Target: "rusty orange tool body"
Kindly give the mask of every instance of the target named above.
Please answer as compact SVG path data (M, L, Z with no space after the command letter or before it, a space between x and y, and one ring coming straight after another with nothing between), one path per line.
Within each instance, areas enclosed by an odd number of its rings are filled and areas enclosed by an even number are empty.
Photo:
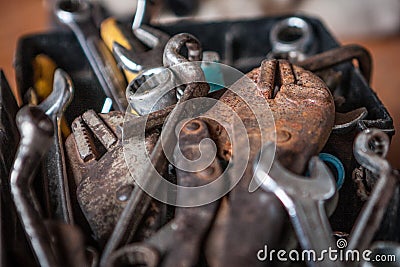
M269 128L264 129L265 133L261 135L255 116L249 106L237 95L231 91L227 91L219 100L232 107L241 118L246 127L250 145L250 156L249 163L254 162L256 155L260 150L262 142L275 141L275 135L271 134L276 130L276 155L283 166L295 173L300 174L304 172L308 161L312 156L318 154L327 141L334 124L335 111L333 97L324 82L314 74L290 63L282 60L262 61L261 67L253 70L246 75L258 85L250 87L239 80L236 85L242 93L254 98L264 97L268 103L274 118L275 126L271 124ZM206 255L209 266L264 266L265 262L259 261L256 256L258 251L268 245L268 249L276 249L279 244L284 244L290 234L286 212L277 198L273 195L260 190L250 193L249 188L250 182L253 176L252 165L248 164L243 177L238 184L230 193L227 205L223 205L219 215L207 241ZM217 125L210 123L213 139L217 141L220 154L225 160L229 160L231 156L241 157L241 149L232 148L225 131L217 131ZM216 113L221 111L212 108L208 113Z
M94 110L89 110L74 120L72 124L72 130L73 134L67 139L66 146L70 168L74 178L76 186L76 197L80 207L85 217L89 224L94 237L102 244L104 244L112 232L119 217L126 205L126 203L135 185L133 178L130 174L123 155L122 136L122 131L118 129L123 123L124 118L123 113L116 111L105 114L97 114ZM150 223L139 229L139 236L147 237L161 225L161 216L158 216L162 209L161 204L154 200L151 204L146 216L147 220L151 216ZM159 135L157 131L151 131L146 138L146 147L148 151L152 151Z

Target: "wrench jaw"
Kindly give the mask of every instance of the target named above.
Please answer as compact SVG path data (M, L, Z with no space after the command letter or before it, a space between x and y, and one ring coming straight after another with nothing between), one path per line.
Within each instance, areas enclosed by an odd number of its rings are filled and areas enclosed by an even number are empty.
M72 81L68 74L61 69L57 69L54 74L53 88L52 92L39 106L53 121L60 119L62 115L67 107L71 102L73 98L73 93L74 89L73 88Z
M309 163L310 177L302 177L289 171L279 162L278 157L275 157L269 170L263 166L263 162L269 162L270 159L265 160L266 157L270 157L271 154L274 154L274 144L271 141L264 146L260 152L261 157L256 161L254 166L255 178L264 190L280 195L283 193L278 188L285 188L285 191L288 196L294 196L306 199L312 199L316 200L321 199L331 199L336 193L335 181L327 166L317 157L312 157ZM310 195L309 188L311 186L313 187L313 191Z
M132 48L128 49L122 45L117 42L114 42L112 48L113 53L117 61L122 68L127 70L137 75L141 72L151 68L160 67L163 62L163 50L169 39L169 36L163 32L147 26L142 24L141 28L136 29L134 32L135 37L151 49L145 52L139 53L133 50Z
M347 250L352 250L357 249L360 251L367 249L370 245L377 232L381 226L385 213L390 215L389 209L391 200L396 188L399 183L399 174L393 170L389 163L385 158L388 151L389 143L389 137L382 131L373 128L365 130L358 135L354 143L354 154L359 164L369 170L379 178L376 182L369 197L357 219L350 234L350 241Z
M256 179L260 182L263 189L274 194L282 203L286 209L296 233L302 248L306 250L312 250L319 253L330 248L334 248L333 236L325 210L324 203L333 197L336 191L335 183L331 173L325 164L318 157L314 157L309 161L309 166L311 177L302 177L289 171L282 166L277 158L274 159L270 170L267 170L261 166L265 160L261 157L257 166L255 166L255 172ZM274 152L272 143L269 143L262 148L261 155L267 155ZM328 259L324 258L324 266L336 266ZM315 263L309 262L310 266L319 265Z

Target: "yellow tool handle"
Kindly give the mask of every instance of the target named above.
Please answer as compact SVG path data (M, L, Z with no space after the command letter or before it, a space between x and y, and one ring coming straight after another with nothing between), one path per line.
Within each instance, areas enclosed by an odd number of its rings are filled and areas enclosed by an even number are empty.
M119 43L122 46L129 50L132 48L130 43L127 38L123 33L118 24L118 23L115 18L109 18L104 20L101 24L100 31L101 36L106 45L110 50L111 51L113 51L113 46L115 42ZM137 74L124 69L123 71L125 76L128 83L130 82L137 77Z

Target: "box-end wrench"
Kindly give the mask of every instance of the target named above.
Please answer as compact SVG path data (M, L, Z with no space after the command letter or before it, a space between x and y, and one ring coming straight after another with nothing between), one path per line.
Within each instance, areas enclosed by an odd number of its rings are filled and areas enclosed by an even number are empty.
M49 191L49 200L53 217L60 219L64 222L69 224L73 223L72 207L70 197L66 167L64 147L61 130L61 118L66 108L72 100L73 94L73 86L70 77L62 69L56 69L54 76L54 80L52 93L38 106L52 121L54 129L54 134L52 140L52 144L44 159L44 165L43 172Z
M112 99L114 109L125 112L127 105L127 101L125 95L126 82L122 74L119 70L114 58L100 37L99 31L92 20L91 11L88 1L79 1L61 0L56 3L54 12L59 21L67 26L73 31L85 54L97 78L107 97Z
M50 235L42 219L40 206L33 192L32 185L36 172L51 143L51 139L54 133L53 124L51 120L42 110L37 107L33 107L25 106L18 112L16 120L21 137L18 149L10 175L11 191L17 211L19 215L33 249L41 266L51 267L60 265L57 254L50 241Z
M357 161L364 167L379 177L366 204L363 208L351 232L347 250L357 250L362 251L368 248L375 234L379 227L400 178L399 173L393 169L385 158L389 148L389 137L383 131L376 129L366 129L357 136L354 145L354 155Z
M325 253L329 250L327 249L336 247L334 242L331 228L325 210L324 203L334 196L336 190L334 178L322 161L315 157L310 160L309 166L311 177L302 177L290 172L283 167L275 157L269 172L267 167L263 166L263 162L271 162L266 158L274 156L274 146L272 142L265 145L262 149L255 166L255 176L263 189L276 195L284 205L288 213L293 226L295 230L302 249L313 251L316 255L315 260L308 261L308 266L342 266L340 262L332 262Z

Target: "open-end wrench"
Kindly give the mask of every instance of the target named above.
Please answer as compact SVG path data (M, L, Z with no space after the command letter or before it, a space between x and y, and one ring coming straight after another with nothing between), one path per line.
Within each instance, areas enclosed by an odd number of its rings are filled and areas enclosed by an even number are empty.
M389 138L384 132L377 129L366 129L357 136L354 145L354 155L357 161L364 167L379 177L373 188L370 196L362 210L351 232L347 250L356 250L363 251L369 247L374 235L378 229L400 178L399 173L391 168L390 164L385 158L389 148Z
M97 78L107 97L112 98L114 110L125 111L127 107L127 103L125 93L126 83L122 73L119 70L114 58L100 37L99 31L92 20L91 11L89 4L86 0L82 1L61 0L56 2L55 10L55 14L59 21L67 26L73 31L85 54Z
M105 247L101 260L101 266L105 266L111 253L129 240L137 229L140 222L152 198L144 192L138 185L133 190L128 202L118 221L116 226L112 234ZM185 45L188 47L189 55L201 55L201 46L199 41L192 35L183 33L176 35L169 40L164 51L163 61L166 68L180 63L189 62L185 57L179 54L180 49ZM139 170L140 179L154 183L154 178L155 172L163 173L168 164L164 153L162 141L158 140L150 157L151 164L141 167L145 170ZM170 114L170 119L164 124L163 131L167 140L164 140L170 144L176 143L175 126L179 123L183 109L173 109ZM208 83L192 83L187 85L183 95L177 104L182 104L191 98L204 96L208 94L209 88ZM199 65L194 64L190 70L181 70L182 75L186 77L186 81L205 81L204 75ZM134 156L138 162L143 157L142 153ZM135 130L131 131L127 134L135 134ZM178 71L182 69L177 66Z
M155 68L162 66L162 59L164 48L170 37L169 35L161 31L142 24L144 18L146 13L146 0L139 0L137 6L131 30L135 38L150 49L146 51L136 51L136 47L131 47L131 44L127 43L124 45L114 41L111 48L119 64L125 71L128 81L131 82L138 74L146 69Z
M292 173L285 169L275 158L269 171L267 167L263 166L263 162L266 162L266 158L274 156L274 146L271 142L262 147L260 158L255 168L255 176L263 189L273 193L278 197L285 207L288 213L302 248L305 250L313 250L316 254L316 260L312 260L308 262L308 266L341 266L340 262L334 262L329 259L327 255L323 256L323 251L327 252L331 248L335 248L332 231L327 217L325 211L324 203L334 196L336 189L334 179L328 168L322 161L315 157L310 160L309 166L311 177L303 177Z
M51 243L51 238L41 216L41 211L40 206L33 192L32 183L38 168L51 143L54 132L52 121L42 110L37 107L24 106L17 114L17 125L20 132L21 138L10 176L11 190L15 205L32 247L41 266L51 267L52 266L60 266L57 254Z
M54 129L54 134L52 140L52 144L44 159L44 165L43 172L49 191L49 200L51 204L51 209L55 218L63 220L66 223L73 223L73 219L66 167L64 147L61 130L61 118L66 108L72 100L73 94L73 86L70 77L63 71L60 69L56 69L54 76L54 81L52 93L38 106L52 121Z
M162 66L162 60L163 52L164 48L170 37L165 33L159 30L153 28L146 25L142 25L142 26L134 31L135 36L148 47L151 48L147 51L134 51L134 49L128 49L120 44L114 41L113 49L113 53L119 64L124 69L132 73L136 76L141 72L147 69L158 67Z

